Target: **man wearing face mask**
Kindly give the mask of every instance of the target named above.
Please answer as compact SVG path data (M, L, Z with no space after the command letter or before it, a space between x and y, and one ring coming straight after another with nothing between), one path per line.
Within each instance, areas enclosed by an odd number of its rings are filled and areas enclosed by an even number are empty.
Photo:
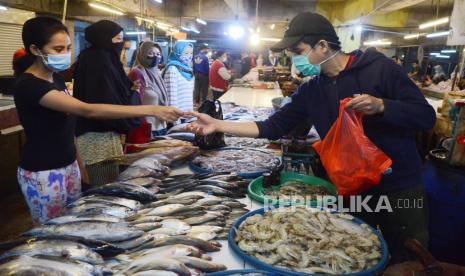
M370 205L379 203L377 199L383 195L387 196L393 208L393 212L367 213L354 213L375 227L379 226L387 242L394 263L402 261L408 256L403 244L406 239L415 238L427 247L428 237L425 208L418 206L411 208L396 208L399 200L413 201L421 199L426 202L422 181L420 158L415 145L414 134L416 130L431 129L435 123L435 111L427 102L419 90L397 64L374 49L368 49L364 52L358 50L348 54L342 52L337 34L329 21L319 14L307 12L298 15L290 22L289 29L285 32L284 39L272 48L277 51L290 48L296 54L293 59L299 71L316 77L300 86L298 90L292 97L292 102L286 105L267 120L260 122L246 122L238 123L216 120L204 114L191 113L199 119L188 127L193 131L204 134L208 134L216 131L241 136L276 139L286 134L300 122L309 118L322 139L326 136L329 130L338 117L339 101L348 97L354 97L346 106L364 114L364 130L369 139L393 160L392 173L384 175L379 184L363 195L371 195Z
M210 69L209 78L209 83L213 93L213 99L216 100L222 96L226 92L228 88L228 80L230 80L232 76L228 71L224 63L227 61L227 52L219 50L216 54L216 60L212 64Z

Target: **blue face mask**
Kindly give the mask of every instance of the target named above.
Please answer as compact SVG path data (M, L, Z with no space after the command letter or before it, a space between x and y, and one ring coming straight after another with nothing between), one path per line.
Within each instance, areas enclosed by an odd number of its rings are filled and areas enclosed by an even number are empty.
M321 72L321 66L319 65L314 65L310 63L307 56L305 55L294 55L292 59L292 61L297 70L304 76L316 76L320 74Z
M39 52L43 62L46 67L51 70L57 72L63 71L69 69L71 65L71 53L63 54L53 54L55 55L50 54L45 56Z
M192 60L192 55L181 55L180 58L181 62L182 62L187 65L191 65L190 64Z
M340 51L336 51L333 55L324 60L317 64L311 64L308 59L308 53L303 55L294 55L292 60L297 70L304 76L317 76L321 74L321 64L322 64L335 57L339 52Z

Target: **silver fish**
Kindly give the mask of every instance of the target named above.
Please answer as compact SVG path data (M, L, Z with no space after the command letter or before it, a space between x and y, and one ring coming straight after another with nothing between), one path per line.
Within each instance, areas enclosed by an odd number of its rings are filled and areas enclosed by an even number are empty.
M147 234L137 238L124 241L120 242L113 242L113 245L118 246L118 247L126 250L130 250L142 245L153 240L155 238L152 236Z
M105 204L101 203L87 203L85 204L79 205L70 209L69 209L68 213L72 215L73 214L86 212L90 211L109 215L120 218L124 218L129 216L132 215L133 211L129 208L118 205L109 206Z
M76 242L63 240L39 240L26 243L13 248L4 253L0 257L0 259L4 259L13 256L27 255L28 256L49 256L62 257L77 260L91 264L103 264L103 258L86 246Z
M148 271L143 271L133 274L133 276L178 276L178 274L174 272L170 271L162 270L146 270Z
M175 219L166 219L161 222L162 227L167 228L171 228L177 230L178 235L187 233L190 229L191 228L189 224L183 221Z
M173 259L168 258L160 259L156 260L152 258L148 258L143 260L146 262L139 262L136 264L130 264L123 272L130 275L141 271L154 270L152 269L159 270L165 270L174 272L182 276L189 276L191 275L189 271L185 265L181 262Z
M113 223L89 221L91 222L74 222L65 224L53 225L44 225L33 229L23 234L26 236L45 237L50 237L52 238L57 236L74 237L82 238L90 240L104 241L108 242L121 241L139 237L143 235L144 231L133 228L121 223Z
M124 184L125 183L142 186L157 185L157 186L161 184L162 183L161 180L155 178L149 177L143 177L139 178L136 178L129 180L124 181Z
M152 246L156 246L154 247L160 246L176 244L183 244L193 246L198 248L201 250L208 252L213 252L221 250L218 246L214 245L210 242L195 238L183 236L173 236L164 239L153 241L153 243L149 245Z
M145 223L131 224L135 227L146 232L156 229L162 226L162 224L158 222L149 222Z
M51 260L39 258L32 257L23 255L24 256L18 256L13 258L7 262L0 265L0 275L36 275L59 276L91 276L94 271L89 271L87 267L62 261Z
M209 241L215 239L217 235L215 232L191 232L193 233L189 233L185 236L192 237L200 239L207 241Z
M70 204L69 207L73 207L84 204L91 203L99 203L106 204L110 206L117 205L129 208L133 210L136 210L142 207L141 203L135 200L112 196L94 195L90 195L88 196L82 197L79 199Z
M121 219L117 217L106 214L94 214L80 213L82 214L76 213L78 214L68 215L57 217L47 221L46 224L63 224L72 222L87 221L114 222L112 223L122 222L122 219Z
M197 217L193 217L185 219L184 221L190 225L197 225L205 223L211 221L216 220L218 217L216 215L210 214L207 213L207 214Z
M222 271L228 269L222 264L220 264L205 260L198 258L197 258L185 256L181 257L175 257L175 259L180 261L189 267L196 268L204 272L213 272Z
M192 226L189 232L189 233L202 232L213 232L218 233L222 231L223 229L223 227L207 226L199 225L201 226Z
M158 207L154 209L147 213L147 215L163 216L167 216L183 212L200 210L203 208L196 206L186 206L182 204L169 204L167 205Z

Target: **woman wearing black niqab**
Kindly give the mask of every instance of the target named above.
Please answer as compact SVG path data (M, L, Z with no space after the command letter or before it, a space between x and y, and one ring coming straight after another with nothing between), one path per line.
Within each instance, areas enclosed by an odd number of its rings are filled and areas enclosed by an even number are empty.
M92 46L82 51L77 62L74 74L74 97L88 103L100 103L122 105L136 105L140 104L138 92L131 89L134 85L127 77L119 57L123 47L122 27L112 21L102 20L85 29L85 38ZM98 120L83 118L77 118L76 132L78 149L88 171L90 184L96 185L108 183L116 179L119 173L118 164L114 161L110 161L123 154L121 135L126 133L132 128L136 127L141 123L141 119Z

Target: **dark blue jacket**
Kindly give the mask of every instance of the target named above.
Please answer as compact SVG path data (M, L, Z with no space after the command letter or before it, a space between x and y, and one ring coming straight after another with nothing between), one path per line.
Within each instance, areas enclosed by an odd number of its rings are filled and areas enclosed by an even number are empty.
M194 61L193 69L195 74L200 74L208 76L209 74L209 63L208 58L205 54L201 53L199 53L199 54L195 56Z
M286 105L267 120L262 122L257 122L260 137L276 139L287 133L299 123L308 118L312 121L321 138L324 138L338 116L339 100L359 94L369 94L384 100L385 110L383 115L364 116L364 129L367 137L390 157L393 162L391 174L384 175L378 188L383 191L396 190L421 184L421 161L415 145L415 131L433 128L436 118L434 109L428 103L420 91L397 64L374 49L369 49L365 52L357 51L351 53L357 56L354 64L348 69L341 72L335 79L322 75L303 84L292 97L292 102Z

